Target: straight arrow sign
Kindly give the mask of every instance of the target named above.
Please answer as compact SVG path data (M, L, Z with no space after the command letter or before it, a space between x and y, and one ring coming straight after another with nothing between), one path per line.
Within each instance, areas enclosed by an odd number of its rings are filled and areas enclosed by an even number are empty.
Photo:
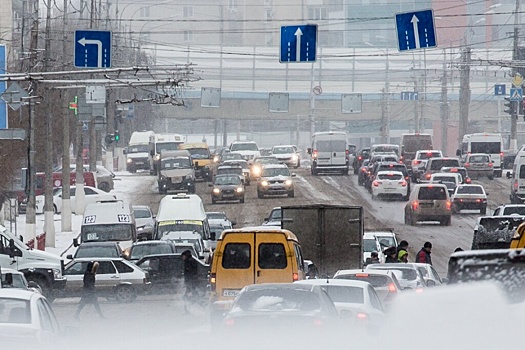
M416 48L420 48L419 34L418 23L419 21L416 15L414 14L411 20L412 26L413 24L413 29L414 33L415 41Z
M296 62L300 62L301 61L300 57L301 49L301 39L303 34L300 27L298 27L294 35L296 36Z

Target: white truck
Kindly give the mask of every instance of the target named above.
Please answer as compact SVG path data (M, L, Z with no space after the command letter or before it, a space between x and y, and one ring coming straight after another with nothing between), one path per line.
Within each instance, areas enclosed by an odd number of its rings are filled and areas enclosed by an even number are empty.
M29 248L25 243L10 232L4 227L0 225L0 266L17 270L23 273L28 281L33 281L49 300L53 300L56 294L65 287L66 279L63 274L64 270L64 261L58 256L47 252Z
M136 131L132 133L128 146L124 149L124 154L126 154L126 168L128 172L134 173L138 170L142 169L145 170L150 170L150 164L149 143L150 137L154 135L154 131Z
M496 177L502 177L503 147L503 142L501 134L481 133L475 133L473 134L468 134L463 137L461 148L456 151L456 155L464 162L468 154L475 153L484 153L489 155L493 163L494 173Z
M149 137L149 142L150 168L150 175L157 175L159 167L160 161L160 155L162 151L171 151L178 150L180 145L186 142L186 138L182 135L178 134L154 134Z

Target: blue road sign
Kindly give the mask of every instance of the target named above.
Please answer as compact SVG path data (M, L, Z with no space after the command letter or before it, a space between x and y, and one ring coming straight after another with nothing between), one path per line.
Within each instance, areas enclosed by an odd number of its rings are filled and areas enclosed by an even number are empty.
M418 100L418 92L412 91L402 91L401 94L401 100Z
M111 68L111 48L112 36L111 31L79 30L75 31L74 59L75 67L80 68Z
M84 131L88 131L89 129L89 125L87 121L83 121L82 124L82 130Z
M7 106L6 102L2 99L0 99L0 129L7 129L8 127L7 110ZM0 74L6 74L6 45L0 45ZM6 89L6 81L0 81L0 96Z
M510 101L522 101L523 99L523 92L522 88L511 88L510 91Z
M437 47L436 33L432 10L423 10L425 11L401 13L396 14L396 25L398 40L398 45L399 51L403 51Z
M495 84L494 87L494 95L498 96L499 95L506 95L506 85L504 84Z
M298 26L281 26L280 63L294 62L316 62L317 25L300 25Z

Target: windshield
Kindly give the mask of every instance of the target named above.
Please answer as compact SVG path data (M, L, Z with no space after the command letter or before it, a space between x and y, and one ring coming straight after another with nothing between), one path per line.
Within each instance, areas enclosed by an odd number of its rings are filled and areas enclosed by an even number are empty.
M128 154L133 153L148 153L149 149L149 145L132 145L134 146L129 146L126 151Z
M215 180L215 184L218 185L238 185L242 182L241 181L239 176L217 176Z
M242 175L242 168L240 167L231 167L223 168L219 167L217 170L217 175L231 174Z
M291 147L274 147L272 151L272 154L285 154L294 153L294 149Z
M279 162L279 160L277 158L273 157L266 157L262 158L258 158L254 159L254 163L269 164L278 164Z
M243 159L241 154L237 153L227 153L223 155L222 158L223 161L232 160L241 160Z
M238 151L258 151L258 147L256 143L250 142L246 143L233 143L230 150L231 152Z
M271 177L282 176L289 177L290 175L289 169L287 168L264 168L263 171L262 176L265 177Z
M180 232L178 231L194 232L198 233L202 236L204 232L203 227L203 223L198 221L192 223L181 221L169 221L167 222L160 222L158 229L159 235L159 239L170 232Z
M152 216L151 212L147 209L134 209L134 215L136 219L145 218L151 218Z
M376 235L376 237L379 241L380 244L382 248L383 249L387 247L397 246L396 245L396 243L394 237L390 236L382 236Z
M183 148L186 150L190 152L192 159L208 159L210 156L209 150L205 148Z
M173 253L172 245L168 244L140 244L132 247L131 250L130 259L134 260L138 260L145 256L149 255L160 254L168 254Z
M156 153L160 154L163 151L167 151L178 150L180 144L181 146L182 142L165 142L161 143L156 143Z
M1 276L1 287L4 288L13 288L26 289L28 288L27 284L27 280L25 278L23 274L17 273L13 273L7 272L9 273L2 273ZM7 278L7 274L9 274L10 278Z
M31 324L31 311L30 306L28 301L21 299L10 298L6 297L2 297L0 300L0 310L3 312L0 312L0 324L12 323L21 324ZM30 338L29 333L23 333L15 332L14 336L23 334L27 334ZM9 338L5 338L6 342Z
M206 215L208 219L215 219L226 220L227 218L226 214L222 212L207 212Z
M379 173L378 175L378 179L381 180L399 180L403 179L403 174L387 173Z
M162 159L161 162L161 169L165 170L176 169L184 169L191 168L192 166L191 161L189 158L185 157L178 157L176 158L172 158Z
M115 246L86 246L80 245L77 250L75 254L75 258L79 258L104 257L119 257L120 255L118 251Z
M370 252L377 251L376 239L364 239L363 242L363 248L364 252Z
M106 241L126 241L133 240L133 232L131 224L102 224L98 225L83 225L81 229L81 242Z

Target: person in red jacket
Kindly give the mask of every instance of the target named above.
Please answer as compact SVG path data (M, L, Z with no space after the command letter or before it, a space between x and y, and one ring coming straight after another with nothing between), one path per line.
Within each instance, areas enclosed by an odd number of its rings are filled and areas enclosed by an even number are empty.
M417 263L424 263L431 264L432 266L431 255L432 243L428 241L424 243L423 248L417 253L415 261Z

